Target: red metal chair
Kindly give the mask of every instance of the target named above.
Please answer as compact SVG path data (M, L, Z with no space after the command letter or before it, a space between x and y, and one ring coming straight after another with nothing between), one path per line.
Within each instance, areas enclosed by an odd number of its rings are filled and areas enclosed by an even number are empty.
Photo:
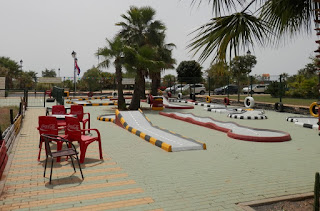
M66 124L67 122L66 131L66 139L67 139L72 142L73 141L78 141L78 142L80 146L80 163L83 163L85 158L86 151L89 144L96 141L98 142L99 148L100 159L103 159L102 153L101 140L100 132L96 129L81 129L79 120L75 117L66 117ZM92 130L96 132L97 136L96 137L84 135L85 131L93 131Z
M53 106L52 107L52 114L59 114L63 115L66 114L66 110L64 106L65 105L55 105Z
M64 105L56 105L52 106L52 115L65 115L67 114ZM66 125L66 124L65 120L57 120L58 126L59 127L65 127Z
M58 125L56 117L48 116L39 116L38 121L39 127L36 129L38 129L40 134L39 147L38 161L40 161L40 157L41 153L42 145L44 141L41 137L42 134L57 135L58 135ZM62 142L57 141L57 150L61 150L62 146ZM60 158L57 158L57 162L60 162ZM61 136L64 137L64 136L65 135Z
M85 126L88 121L88 129L90 129L90 113L84 113L83 106L79 105L71 105L70 111L70 115L71 114L77 115L77 117L80 123L81 121L82 123L82 124L83 127L81 128L85 129ZM89 118L84 118L84 115L87 115L88 117Z

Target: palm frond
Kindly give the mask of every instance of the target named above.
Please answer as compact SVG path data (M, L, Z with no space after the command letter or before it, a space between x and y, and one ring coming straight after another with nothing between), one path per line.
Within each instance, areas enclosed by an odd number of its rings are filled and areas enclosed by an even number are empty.
M231 11L232 9L236 9L237 5L242 5L247 1L245 0L235 0L237 1L231 0L196 0L192 0L191 5L195 5L197 4L199 6L205 1L210 5L212 6L212 10L215 15L219 16L224 12Z
M263 45L265 40L271 32L269 30L266 23L262 20L252 15L248 14L244 12L240 12L227 16L214 18L208 23L200 27L191 33L197 33L195 37L191 41L191 43L186 47L190 48L190 51L194 51L194 55L201 51L199 58L199 62L203 62L216 50L213 60L218 60L225 61L227 55L238 55L239 49L243 49L248 48L253 46L254 41L262 45Z
M293 36L299 33L303 32L310 33L311 31L314 15L313 9L314 5L312 0L280 0L274 1L276 0L266 2L263 6L261 10L261 18L265 20L270 26L274 31L276 36L275 39L277 40L284 35L288 35Z

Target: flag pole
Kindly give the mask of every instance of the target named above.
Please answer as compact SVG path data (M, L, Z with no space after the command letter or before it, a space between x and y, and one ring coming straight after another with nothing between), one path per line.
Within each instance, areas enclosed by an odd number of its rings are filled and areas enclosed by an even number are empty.
M71 54L74 59L74 67L73 65L74 69L73 72L74 70L74 92L73 96L75 97L76 89L76 67L75 69L76 65L76 52L73 51Z

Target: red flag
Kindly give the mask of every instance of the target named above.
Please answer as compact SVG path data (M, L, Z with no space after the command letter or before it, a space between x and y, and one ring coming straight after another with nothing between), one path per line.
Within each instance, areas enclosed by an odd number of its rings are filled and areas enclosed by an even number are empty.
M80 73L80 69L77 63L77 58L75 58L75 65L74 69L77 70L77 74L79 75Z

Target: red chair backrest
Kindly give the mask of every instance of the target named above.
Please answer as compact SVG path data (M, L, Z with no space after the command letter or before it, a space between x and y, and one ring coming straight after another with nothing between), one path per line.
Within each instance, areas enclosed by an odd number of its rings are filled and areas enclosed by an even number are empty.
M57 121L56 117L48 116L39 116L38 120L39 126L39 133L41 134L45 134L58 135L58 128Z
M66 114L66 111L64 105L56 105L52 106L52 114Z
M83 106L79 105L71 105L70 115L71 114L77 115L78 120L81 121L82 121L84 115Z
M81 140L81 133L80 123L78 119L79 118L73 117L68 117L67 115L66 120L66 128L65 128L67 136L68 136L68 140L73 141L77 141Z

